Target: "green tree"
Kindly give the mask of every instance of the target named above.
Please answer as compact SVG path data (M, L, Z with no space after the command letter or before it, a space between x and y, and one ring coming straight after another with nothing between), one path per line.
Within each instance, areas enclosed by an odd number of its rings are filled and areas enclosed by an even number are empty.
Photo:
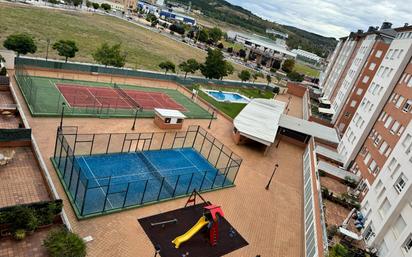
M298 82L302 82L304 79L304 75L302 75L294 71L290 72L287 75L288 78L293 81Z
M97 3L93 2L92 5L94 7L92 8L96 10L99 9L100 5Z
M30 35L23 33L19 33L21 34L13 34L7 37L3 44L3 45L6 49L16 51L18 56L21 54L26 55L24 54L30 53L34 54L37 50L37 47L33 39Z
M222 38L223 34L223 33L219 28L215 27L211 29L208 31L209 37L209 39L213 41L214 45L215 44Z
M266 78L267 84L265 89L267 89L267 88L272 81L272 77L268 74L267 73Z
M329 253L329 257L347 257L349 256L349 252L347 248L344 246L338 243L339 244L335 244L330 250Z
M198 40L201 42L207 42L209 39L209 34L207 30L205 29L203 29L199 31Z
M116 44L112 46L108 45L107 43L103 43L92 55L95 61L102 64L106 66L122 67L125 65L126 59L126 54L122 53L121 50L121 44Z
M251 76L251 73L247 70L242 70L238 75L238 76L241 80L243 82L250 80Z
M213 49L209 48L208 50L208 54L206 58L205 63L201 65L200 69L202 74L207 78L212 79L222 79L223 77L228 75L228 70L229 72L231 68L228 65L227 61L224 60L223 52L219 49Z
M222 80L224 76L228 76L234 73L235 69L233 65L230 62L226 61L225 62L225 71L222 77L221 78Z
M48 252L51 257L86 257L86 246L83 240L77 235L67 230L68 229L60 229L51 231L43 243Z
M200 68L200 64L194 59L188 59L188 60L183 62L179 64L179 68L183 71L185 72L185 80L189 72L193 74L194 73Z
M173 72L175 72L175 64L173 62L169 61L164 61L159 64L159 67L164 70L165 70L165 75L170 70Z
M80 51L76 45L75 41L69 40L60 40L56 42L55 42L52 47L53 49L57 50L58 54L58 55L66 57L65 58L65 62L67 63L68 58L72 58L75 57L76 52Z
M295 64L295 60L293 59L288 59L286 60L285 60L282 66L282 70L287 73L291 72L291 70L292 72Z
M5 61L4 57L0 54L0 63L4 63Z
M91 8L93 4L93 3L87 0L86 2L86 6L87 8Z
M106 11L110 11L111 10L111 6L110 5L106 3L102 3L101 5L102 6L100 7Z
M253 83L259 78L263 78L264 76L262 72L257 72L252 74L253 82Z

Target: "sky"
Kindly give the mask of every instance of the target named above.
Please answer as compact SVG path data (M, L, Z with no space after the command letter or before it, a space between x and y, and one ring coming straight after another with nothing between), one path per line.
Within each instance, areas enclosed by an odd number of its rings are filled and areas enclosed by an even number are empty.
M232 4L239 5L264 18L282 24L289 25L325 36L337 38L347 36L350 31L356 31L361 28L366 31L369 26L380 26L384 20L393 23L393 27L398 27L402 26L406 23L412 24L412 0L393 0L389 1L381 0L226 0Z

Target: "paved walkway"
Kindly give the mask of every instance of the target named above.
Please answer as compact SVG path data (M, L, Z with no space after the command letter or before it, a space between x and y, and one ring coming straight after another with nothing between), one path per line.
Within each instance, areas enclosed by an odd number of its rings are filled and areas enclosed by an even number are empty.
M217 120L213 121L211 132L215 137L243 158L243 163L236 181L236 187L212 192L204 194L204 197L214 203L221 205L226 217L246 239L250 245L232 253L227 256L255 256L259 254L263 256L298 257L302 255L303 242L302 219L302 156L304 149L287 143L280 144L278 148L273 147L265 157L261 150L254 147L235 145L231 137L232 133L232 123L219 115ZM56 128L59 122L59 118L31 118L25 105L22 104L54 183L65 204L65 210L74 229L82 237L91 235L94 239L88 246L89 256L103 257L108 256L134 256L145 257L153 256L153 247L142 229L137 222L137 218L143 217L178 208L184 206L186 199L179 199L81 221L77 221L65 193L49 160L53 153ZM66 118L64 124L79 126L79 131L86 133L131 132L132 119L122 119ZM145 132L160 131L153 123L153 119L138 119L137 124L137 132ZM264 189L273 169L275 163L279 163L279 168L273 180L269 192ZM301 108L294 106L299 106L299 99L293 99L289 114L298 116L302 114ZM206 128L209 121L205 120L186 120L185 127L196 124ZM24 102L15 84L14 85L19 93L20 103Z

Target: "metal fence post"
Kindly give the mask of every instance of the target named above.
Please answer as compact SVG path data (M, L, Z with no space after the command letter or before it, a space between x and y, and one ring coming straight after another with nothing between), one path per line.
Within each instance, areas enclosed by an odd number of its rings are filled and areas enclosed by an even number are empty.
M81 216L83 216L84 210L86 199L88 189L89 179L86 180L85 190L83 198L83 201L81 209Z
M74 198L74 202L76 202L78 190L80 179L80 173L81 175L80 171L82 170L79 170L77 183L76 186ZM74 162L73 165L74 167Z
M199 132L199 126L197 126L195 137L192 145L192 147L193 149L197 138L197 136Z
M172 197L176 196L175 195L176 189L178 185L179 180L181 175L178 175L178 176L173 192Z
M112 134L109 134L109 138L106 150L106 155L108 152L111 140L111 138Z
M192 173L189 183L188 188L187 186L186 194L188 194L192 181L193 177L194 177L194 173Z
M57 147L57 143L60 141L59 138L60 133L59 135L60 128L58 127L57 126L56 135L56 139L54 153L54 160L56 157Z
M110 188L111 180L111 176L109 177L109 181L108 183L106 192L105 197L105 199L103 207L103 211L104 213L106 209L106 205L109 192Z
M212 148L216 145L214 143L216 139L214 138L212 143L211 141L211 145L208 155L207 159L209 162L210 155L212 151Z
M148 181L147 179L146 181L143 193L141 200L141 203L139 204L143 204L144 198L146 192Z
M126 192L122 206L122 208L124 208L126 203L127 198L130 185L131 182L129 182L126 189Z
M157 199L157 202L160 198L160 195L162 190L165 178L166 177L163 177L160 188Z
M93 134L91 146L90 151L90 155L92 155L94 143L95 138L95 134Z
M200 186L199 191L201 191L204 181L206 177L207 172L206 170Z
M216 170L216 174L213 180L212 184L211 189L213 189L214 184L216 180L217 176L219 172L219 170Z

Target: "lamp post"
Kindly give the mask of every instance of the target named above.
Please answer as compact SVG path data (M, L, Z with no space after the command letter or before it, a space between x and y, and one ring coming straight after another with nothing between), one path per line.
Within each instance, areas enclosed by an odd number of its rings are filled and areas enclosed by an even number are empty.
M213 108L211 117L208 127L209 130L211 127L212 122L214 117L215 112L215 108L214 110Z
M268 183L265 188L267 190L269 190L269 187L272 180L277 169L279 165L277 164L275 164L275 167L273 171L269 181L268 182Z
M132 128L132 130L135 130L135 127L138 114L139 110L141 113L143 110L143 108L141 107L137 109L136 108L135 117L134 115L134 120Z
M46 51L46 62L48 59L48 54L49 50L50 40L48 37L46 40L47 44Z
M60 121L60 127L59 125L60 129L61 131L62 129L63 123L64 113L64 109L66 104L64 101L62 104L61 118Z

